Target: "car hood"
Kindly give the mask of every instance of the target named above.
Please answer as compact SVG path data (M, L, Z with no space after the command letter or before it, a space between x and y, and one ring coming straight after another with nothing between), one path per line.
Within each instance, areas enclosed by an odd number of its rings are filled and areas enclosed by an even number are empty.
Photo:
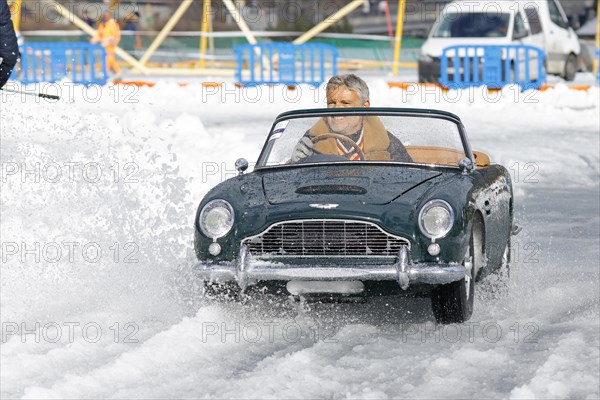
M405 193L442 174L440 171L396 165L382 165L337 166L327 165L296 168L288 168L281 170L273 170L263 173L262 182L265 196L270 204L277 204L299 202L313 202L325 206L329 203L350 202L360 202L366 204L387 204Z

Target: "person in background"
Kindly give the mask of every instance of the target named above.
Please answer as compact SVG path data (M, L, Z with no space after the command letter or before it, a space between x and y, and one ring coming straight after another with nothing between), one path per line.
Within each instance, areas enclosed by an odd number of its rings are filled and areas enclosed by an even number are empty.
M138 50L142 48L141 38L137 29L137 26L140 20L140 15L138 11L133 12L128 14L125 18L125 24L126 22L125 30L133 32L135 37L135 44L134 49Z
M0 0L0 89L4 86L8 80L17 62L20 55L17 40L17 38L11 18L10 10L6 0Z
M370 14L371 10L371 5L369 0L365 0L363 1L362 12L365 16L366 15Z
M82 15L82 18L85 23L91 27L94 28L96 27L96 23L97 21L90 16L87 10L85 10Z
M370 6L371 7L369 7L372 14L377 14L377 10L378 4L376 0L369 0Z
M146 29L150 30L154 30L155 23L154 14L152 7L152 4L148 3L144 6L145 22Z
M121 70L116 60L116 49L121 39L121 31L119 25L112 16L112 12L108 9L104 12L102 21L98 26L96 36L91 39L91 43L100 43L106 50L106 56L107 68L110 73L111 69L117 77L121 75Z

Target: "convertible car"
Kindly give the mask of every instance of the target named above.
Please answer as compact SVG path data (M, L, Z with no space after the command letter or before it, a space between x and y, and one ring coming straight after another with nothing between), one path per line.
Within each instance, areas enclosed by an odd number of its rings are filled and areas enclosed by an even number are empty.
M253 172L245 173L249 163L242 158L235 163L240 174L215 186L200 203L195 221L195 251L199 262L194 268L208 294L266 292L319 301L367 301L374 296L425 295L431 297L432 313L440 324L467 321L472 314L475 282L505 266L507 262L513 218L513 192L509 174L503 166L491 163L487 154L472 151L464 128L458 116L442 111L392 108L332 108L286 112L276 118ZM357 131L351 136L344 128L353 125Z

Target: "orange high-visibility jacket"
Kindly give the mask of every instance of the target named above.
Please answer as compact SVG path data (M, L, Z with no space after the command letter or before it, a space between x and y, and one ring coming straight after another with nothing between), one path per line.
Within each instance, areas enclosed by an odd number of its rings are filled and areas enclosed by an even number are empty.
M101 44L106 48L107 52L114 52L116 47L121 39L121 32L120 28L118 24L113 18L108 21L99 24L97 31L97 36Z

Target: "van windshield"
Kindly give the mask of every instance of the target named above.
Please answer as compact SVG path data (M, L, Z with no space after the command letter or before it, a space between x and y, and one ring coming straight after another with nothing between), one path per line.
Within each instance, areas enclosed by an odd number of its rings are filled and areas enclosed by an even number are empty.
M479 13L442 13L442 19L431 37L444 38L484 37L507 37L510 14L506 13L488 13L483 12Z

